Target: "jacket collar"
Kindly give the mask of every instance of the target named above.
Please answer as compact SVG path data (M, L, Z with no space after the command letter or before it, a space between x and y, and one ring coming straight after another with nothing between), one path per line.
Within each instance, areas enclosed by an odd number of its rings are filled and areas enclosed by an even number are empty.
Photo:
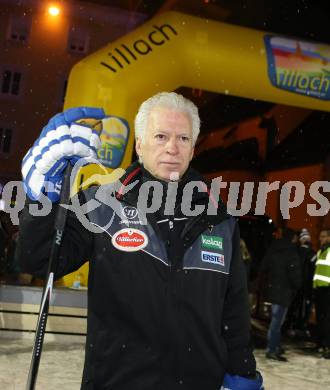
M121 201L131 205L136 206L138 198L139 190L143 182L150 180L154 180L160 182L165 187L167 186L167 182L158 179L154 177L137 161L136 161L127 168L126 172L120 180L122 185L116 194L116 198ZM219 218L222 220L229 218L225 205L220 198L217 202L211 194L209 185L200 173L190 167L188 169L181 179L179 184L183 188L188 183L192 181L200 181L205 187L205 191L194 191L192 198L192 205L201 204L207 205L209 201L213 202L213 205L217 207L217 215L207 216L207 219L214 224L219 223ZM136 185L132 189L127 192L124 192L124 187L134 182L137 181ZM207 207L202 214L205 218L207 211Z

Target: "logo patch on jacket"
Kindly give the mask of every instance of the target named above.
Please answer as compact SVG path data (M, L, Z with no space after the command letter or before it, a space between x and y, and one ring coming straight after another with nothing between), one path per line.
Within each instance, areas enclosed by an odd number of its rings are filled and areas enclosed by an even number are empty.
M201 260L204 262L213 263L211 264L216 264L224 266L224 255L218 253L205 251L202 251L201 254Z
M138 211L136 207L130 206L125 206L122 211L123 216L130 220L135 218L138 214Z
M201 235L201 238L202 248L210 249L221 250L223 249L223 238L221 237L205 235Z
M129 252L139 251L148 245L148 238L144 232L137 229L129 228L125 228L116 232L113 236L111 241L112 241L113 246L122 251Z

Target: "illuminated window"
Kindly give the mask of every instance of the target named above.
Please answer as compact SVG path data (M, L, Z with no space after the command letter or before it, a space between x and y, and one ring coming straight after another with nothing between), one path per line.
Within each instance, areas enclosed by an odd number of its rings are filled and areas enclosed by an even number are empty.
M18 96L20 92L20 87L22 75L22 73L15 71L10 70L5 68L2 72L1 79L1 93L4 94Z
M22 17L14 16L10 19L10 21L7 35L7 39L13 41L22 43L26 43L28 40L30 30L31 26L31 19L28 17L20 16Z
M10 151L12 136L12 129L6 128L1 128L0 126L0 153L9 153Z
M72 53L80 54L84 54L88 52L89 38L89 36L86 31L84 31L80 29L72 28L69 33L68 40L68 51Z

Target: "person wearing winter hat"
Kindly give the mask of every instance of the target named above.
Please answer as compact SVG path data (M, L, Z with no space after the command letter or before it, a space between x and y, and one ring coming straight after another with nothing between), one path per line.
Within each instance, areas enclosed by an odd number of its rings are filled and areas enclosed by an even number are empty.
M310 338L309 321L313 299L313 280L315 265L314 261L315 252L312 247L310 232L305 228L303 228L299 235L300 246L298 248L298 252L301 259L303 282L301 287L297 293L295 302L294 302L296 309L296 320L293 327L305 337Z
M306 228L303 228L300 233L299 236L299 240L301 245L304 245L306 243L310 243L311 241L311 236L309 232Z
M265 299L272 304L271 311L271 320L267 334L267 345L266 358L283 362L288 360L283 356L283 350L281 344L281 329L286 317L288 310L297 290L301 287L302 280L301 269L301 262L298 254L296 245L297 235L292 229L287 228L283 230L282 238L273 241L264 258L262 264L262 270L266 279L265 288Z

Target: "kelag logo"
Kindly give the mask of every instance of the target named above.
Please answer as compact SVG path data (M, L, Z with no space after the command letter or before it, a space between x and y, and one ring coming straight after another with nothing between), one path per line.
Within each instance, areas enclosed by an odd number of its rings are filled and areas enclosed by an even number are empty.
M222 250L223 248L222 241L223 241L222 237L203 235L201 237L202 243L202 247L204 248L211 249L215 249Z
M266 35L264 38L266 49L268 64L268 74L272 84L276 87L296 93L324 100L330 100L330 46L328 45L285 38L276 36Z

